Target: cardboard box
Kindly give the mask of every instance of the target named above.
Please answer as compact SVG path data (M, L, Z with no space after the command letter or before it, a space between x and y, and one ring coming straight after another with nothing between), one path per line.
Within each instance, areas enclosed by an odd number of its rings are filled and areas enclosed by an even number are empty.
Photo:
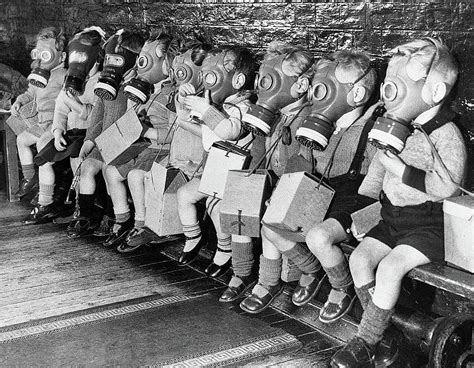
M124 164L136 157L152 143L148 140L140 137L143 127L133 108L128 110L125 114L109 127L102 132L95 140L98 149L101 154L105 164L115 166Z
M357 211L351 214L352 221L355 228L358 234L366 234L370 230L377 225L382 218L380 212L382 207L380 202L378 201L372 204Z
M221 229L223 233L240 235L244 235L252 237L260 237L261 218L265 208L265 202L270 196L277 179L276 175L272 172L260 169L249 175L249 170L233 170L229 171L220 210L220 215Z
M251 158L250 152L232 143L224 141L214 142L211 148L205 164L199 187L199 191L212 197L222 199L224 193L228 172L231 170L240 170L248 168Z
M474 197L466 196L460 196L444 200L443 206L444 218L445 260L450 264L468 271L474 274Z
M181 223L178 214L177 190L187 182L186 176L178 169L173 167L166 167L154 161L151 171L145 174L145 225L151 230L160 236L179 234L183 232Z
M323 221L334 195L334 190L325 183L319 184L319 179L312 175L306 172L296 172L282 175L270 199L270 203L261 222L287 239L298 242L305 242L305 238L307 233L314 225Z
M19 111L20 116L16 117L11 115L6 121L6 123L13 131L17 135L21 134L24 131L38 124L39 122L36 101L32 101L22 106Z

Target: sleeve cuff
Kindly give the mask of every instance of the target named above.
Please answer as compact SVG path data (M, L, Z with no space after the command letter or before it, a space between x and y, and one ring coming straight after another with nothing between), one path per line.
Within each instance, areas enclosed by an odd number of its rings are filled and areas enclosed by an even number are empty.
M228 116L223 113L213 106L210 106L203 115L202 119L207 126L212 130L216 128L219 123L228 118Z
M426 189L425 182L426 172L422 170L416 168L412 166L407 165L404 171L402 178L402 183L425 193L426 193Z

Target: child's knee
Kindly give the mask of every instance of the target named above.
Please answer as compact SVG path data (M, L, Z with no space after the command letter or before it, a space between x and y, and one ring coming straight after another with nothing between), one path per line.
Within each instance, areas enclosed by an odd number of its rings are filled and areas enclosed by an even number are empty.
M276 244L282 239L281 235L280 235L271 229L265 226L262 226L261 230L261 234L262 238L266 239L270 242L274 244Z
M128 182L131 183L137 184L143 182L144 178L144 172L140 170L132 170L128 173L127 178Z
M100 171L100 167L94 163L95 162L89 159L85 159L81 165L81 177L90 177L88 178L94 177Z
M370 258L371 260L370 254L365 247L361 247L360 244L352 253L349 259L349 263L350 269L352 273L356 273L360 270L366 270L372 268Z
M311 228L307 234L305 239L309 249L313 252L317 252L326 247L329 241L329 235L327 231L323 228L319 226L315 226Z

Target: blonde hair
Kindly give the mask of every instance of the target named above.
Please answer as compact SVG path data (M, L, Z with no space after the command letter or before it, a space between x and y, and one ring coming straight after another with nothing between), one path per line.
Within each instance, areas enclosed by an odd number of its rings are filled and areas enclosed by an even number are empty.
M286 62L288 67L299 77L304 75L311 79L314 72L312 68L314 61L314 57L307 51L300 46L289 45L283 42L277 41L273 41L268 45L264 60L270 59L281 55L285 55L284 61Z
M347 50L339 51L332 54L332 59L338 63L338 70L346 80L352 83L357 82L353 85L364 87L369 91L369 95L374 91L376 83L377 77L375 70L371 66L371 62L368 56L364 53Z
M55 46L58 52L66 51L65 50L68 41L63 28L61 27L47 27L40 30L36 37L36 40L46 40L51 39L55 40Z

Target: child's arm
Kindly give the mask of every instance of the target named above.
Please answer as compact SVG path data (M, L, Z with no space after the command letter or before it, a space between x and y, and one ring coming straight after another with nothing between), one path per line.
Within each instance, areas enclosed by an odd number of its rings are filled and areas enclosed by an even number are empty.
M71 110L66 101L67 97L66 93L63 89L58 95L56 101L52 125L51 130L55 138L55 146L58 151L61 151L65 149L66 143L62 135L67 131L67 121L68 115L71 111Z
M358 193L371 198L378 199L380 192L382 189L383 182L386 170L382 164L379 158L385 153L381 150L377 150L377 151L369 167L367 174L359 188Z
M19 112L22 106L35 99L35 87L31 85L29 85L28 89L22 94L17 97L15 101L11 107L11 115L15 116L19 116Z

